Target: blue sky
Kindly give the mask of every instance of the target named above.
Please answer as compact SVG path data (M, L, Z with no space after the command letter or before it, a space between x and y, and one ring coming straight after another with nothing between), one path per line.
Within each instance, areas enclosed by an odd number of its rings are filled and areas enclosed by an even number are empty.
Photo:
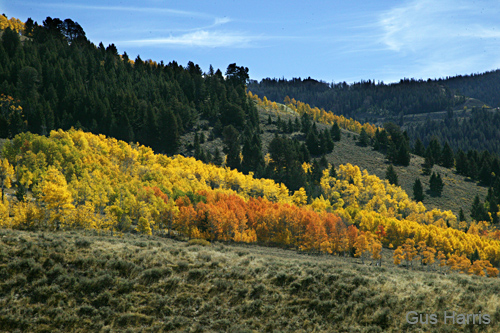
M106 45L114 43L120 53L127 52L131 59L140 54L142 59L162 60L167 63L174 60L183 65L190 61L199 64L205 72L210 64L225 71L227 64L235 63L249 67L251 78L259 80L265 77L311 77L329 82L369 80L393 82L405 77L419 79L435 78L488 71L500 68L500 1L423 0L337 1L305 1L294 3L287 1L165 1L155 0L133 1L74 0L60 1L0 0L0 11L11 17L16 17L24 21L29 17L41 24L45 17L71 18L83 27L89 39L96 44L102 41Z

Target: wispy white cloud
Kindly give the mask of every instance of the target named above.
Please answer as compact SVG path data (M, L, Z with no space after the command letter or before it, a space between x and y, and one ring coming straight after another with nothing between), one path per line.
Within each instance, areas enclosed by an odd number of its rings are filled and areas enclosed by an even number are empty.
M207 47L211 48L220 47L250 47L253 42L263 39L263 36L250 36L245 34L232 32L214 31L200 30L194 32L188 33L178 36L171 36L163 38L140 39L121 42L121 44L128 44L142 46L172 46L195 47Z
M214 24L215 25L220 25L228 23L232 21L229 17L225 17L221 18L216 18Z
M391 53L400 57L405 65L409 76L416 76L421 78L432 77L439 77L463 73L469 68L478 68L478 63L485 67L484 70L496 65L500 59L496 51L500 45L500 24L494 17L500 13L500 3L493 4L489 2L489 7L486 12L479 2L475 3L463 0L444 0L440 1L424 0L412 0L382 13L378 19L378 26L380 34L378 43Z
M399 52L414 52L430 46L440 48L464 39L479 38L499 38L500 32L493 28L490 21L486 27L480 23L478 8L469 2L445 0L440 1L426 0L414 0L385 12L381 15L378 23L382 31L381 41L388 49ZM498 12L499 7L489 9Z
M94 5L89 5L69 3L45 3L37 3L37 5L46 7L57 8L74 9L100 11L112 11L137 12L153 14L167 14L177 16L182 16L204 18L211 18L212 16L208 14L194 11L187 11L168 8L156 7L148 7L126 6L116 6Z

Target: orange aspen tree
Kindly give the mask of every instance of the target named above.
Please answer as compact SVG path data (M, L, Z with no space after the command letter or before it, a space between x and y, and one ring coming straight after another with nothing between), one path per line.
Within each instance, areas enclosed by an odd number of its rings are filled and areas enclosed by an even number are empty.
M403 259L404 261L404 256L403 249L400 245L399 248L398 246L394 252L393 257L395 266L396 265L400 265L402 261Z
M415 243L413 239L408 238L404 244L403 245L403 250L404 258L406 262L407 268L408 270L411 262L413 268L413 261L417 255L417 251L414 247Z
M497 277L499 273L499 270L491 265L491 262L486 268L486 272L489 278Z
M485 269L489 263L489 260L486 264L486 261L482 260L475 260L469 269L468 273L471 274L473 274L479 276L485 276Z
M427 271L429 271L429 267L435 262L435 255L436 251L434 248L430 247L426 247L422 254L422 264L425 264L427 267Z
M441 273L442 267L443 267L447 265L446 259L446 255L441 251L439 251L436 257L437 260L439 260L440 271Z

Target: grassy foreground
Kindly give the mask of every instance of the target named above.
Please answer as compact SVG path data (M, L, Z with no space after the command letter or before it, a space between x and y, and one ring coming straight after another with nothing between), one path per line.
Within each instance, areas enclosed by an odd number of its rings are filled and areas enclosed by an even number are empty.
M184 242L168 239L127 234L122 237L100 236L84 231L59 232L29 232L0 229L0 331L4 332L79 332L92 331L113 332L130 331L158 332L165 331L198 332L375 332L408 331L444 332L471 331L498 332L500 328L500 280L455 274L446 275L435 272L408 271L389 264L385 267L362 265L358 259L337 257L328 255L316 256L301 254L289 250L234 244L209 244L203 241ZM490 314L490 325L474 325L444 324L443 311L471 314ZM405 315L409 311L438 315L438 324L407 324ZM391 257L387 251L385 263Z

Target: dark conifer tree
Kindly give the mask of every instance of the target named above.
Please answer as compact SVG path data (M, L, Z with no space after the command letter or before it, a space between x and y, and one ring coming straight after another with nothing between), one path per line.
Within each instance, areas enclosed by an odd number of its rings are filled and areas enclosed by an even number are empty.
M298 117L295 117L294 124L294 131L300 131L301 127L300 122Z
M389 182L391 184L397 186L399 186L398 182L398 178L397 174L392 165L389 165L386 171L386 173L385 177Z
M441 161L442 166L448 168L452 168L454 165L454 156L453 151L448 142L446 142L443 148L441 155L442 160Z
M321 153L320 144L319 140L317 136L314 132L313 130L310 130L306 138L306 145L309 151L312 155L318 155Z
M413 191L414 199L417 201L422 201L424 200L424 196L422 184L419 178L416 178L416 179L413 186Z
M320 159L319 164L322 169L323 170L327 168L328 168L328 162L325 156L324 154Z
M488 212L490 213L491 219L493 224L497 225L499 221L498 213L499 211L498 203L498 199L494 194L493 188L491 186L488 190L488 193L485 201L488 207Z
M490 168L489 162L485 162L484 165L483 163L479 172L479 179L482 184L488 186L490 186L492 181L491 166Z
M427 148L426 155L430 155L430 156L435 164L439 164L442 159L442 155L441 157L442 151L441 146L437 138L433 137L429 144Z
M407 166L410 164L410 160L411 156L410 155L410 151L407 144L405 143L399 147L397 159L398 164L405 166Z
M334 122L334 123L331 128L330 133L331 131L331 136L332 140L336 142L341 140L341 131L339 126L337 122Z
M475 159L469 159L469 163L467 169L468 171L467 176L471 178L473 180L478 180L479 174L478 167Z
M431 176L429 181L430 185L430 190L432 194L437 196L441 196L442 191L444 186L444 184L439 173L437 175L434 171Z
M218 147L216 147L213 155L212 162L216 165L218 166L222 165L223 161L223 159L221 155L221 153Z
M471 209L471 218L476 221L488 221L489 223L490 219L488 213L483 203L482 204L479 198L479 195L476 195L473 203Z
M294 131L294 126L292 122L291 118L289 118L287 124L286 133L293 133Z
M310 128L312 124L311 124L312 122L309 116L305 112L301 117L301 129L302 133L307 134L308 134Z
M180 141L179 128L178 130L177 120L173 113L169 108L160 113L159 121L160 145L161 146L160 151L162 151L169 155L174 155L177 151L179 147Z
M358 141L360 146L365 147L369 145L370 139L365 129L363 128L362 128L359 136L359 140Z
M461 221L465 221L466 223L466 218L462 208L460 208L459 215L459 219L460 223Z
M462 151L464 150L460 149L459 150L456 156L456 169L457 173L464 176L468 174L468 164L467 155Z
M336 178L336 172L333 162L330 166L329 173L330 177L332 177Z
M323 167L320 164L317 159L315 159L312 164L311 173L311 180L315 185L319 184L320 180L321 180Z
M306 145L307 144L302 143L300 146L300 151L303 163L304 162L305 162L309 163L311 158L310 153Z
M420 139L418 138L417 137L414 148L413 153L416 155L424 157L425 153L425 148Z
M240 168L240 153L239 134L237 130L231 125L227 125L229 126L224 127L223 134L223 140L224 146L223 151L226 155L226 165L231 168L238 169Z
M424 175L429 175L431 174L434 163L434 161L429 150L429 148L426 152L425 158L422 171Z

